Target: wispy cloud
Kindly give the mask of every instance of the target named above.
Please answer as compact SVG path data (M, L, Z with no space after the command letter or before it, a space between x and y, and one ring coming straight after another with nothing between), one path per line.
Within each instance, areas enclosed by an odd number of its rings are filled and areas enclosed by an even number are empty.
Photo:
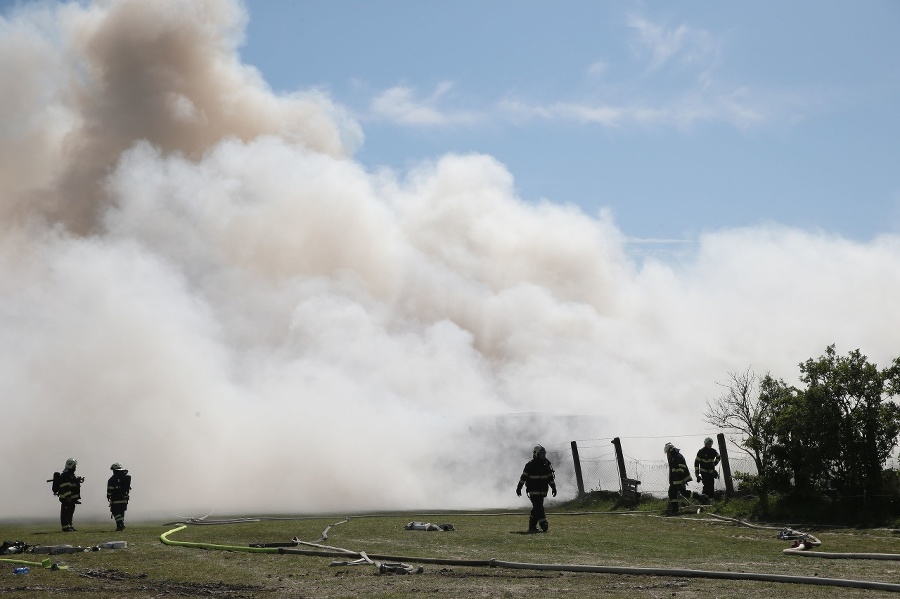
M370 101L368 118L408 127L434 128L471 125L488 119L503 120L523 125L530 121L572 123L622 129L629 127L664 127L687 128L706 123L723 123L744 130L775 122L798 120L810 104L797 93L751 87L741 82L731 82L720 76L721 44L714 33L684 24L669 26L638 16L631 16L627 22L637 64L616 65L601 57L585 65L584 71L588 87L578 92L566 92L567 98L536 100L519 95L513 95L499 101L491 108L483 110L460 109L454 106L453 82L442 82L428 95L409 85L398 85L382 91ZM615 78L613 73L633 73L625 78Z
M611 127L619 126L628 119L627 111L620 107L604 105L591 105L559 102L541 105L518 100L504 100L499 103L499 110L514 120L522 121L535 119L572 121L582 123L596 123Z
M616 80L606 76L613 71L605 61L595 61L585 68L588 76L604 75L602 93L589 89L582 92L583 98L539 102L518 98L508 98L498 103L498 110L509 119L521 123L532 119L598 125L611 128L640 127L666 127L687 128L704 123L725 123L740 129L747 129L779 121L795 121L808 108L809 102L794 92L754 88L739 82L726 82L718 74L720 63L720 43L711 32L682 25L668 27L634 15L627 23L635 34L633 43L638 64L630 71L638 73L626 79Z
M707 62L715 57L718 46L713 36L704 30L694 29L682 24L673 28L666 28L639 16L632 16L629 20L629 26L637 32L636 48L639 58L648 53L647 65L649 69L656 70L671 62L677 61L687 63Z
M766 98L755 95L750 89L739 89L717 92L701 91L684 92L673 97L660 99L655 103L642 99L630 103L627 99L618 103L590 102L555 102L548 104L539 104L516 100L504 100L498 104L499 110L512 120L520 122L531 119L601 125L609 128L668 126L683 128L706 122L724 122L741 129L746 129L773 119L790 109L790 98Z
M589 76L595 77L603 75L608 71L609 66L606 61L598 60L593 63L588 67L586 71Z
M483 118L477 112L447 109L441 106L441 101L454 85L449 82L441 82L431 95L425 98L418 98L414 89L406 86L396 86L386 90L374 98L370 105L371 117L406 126L435 127L464 124L471 124Z

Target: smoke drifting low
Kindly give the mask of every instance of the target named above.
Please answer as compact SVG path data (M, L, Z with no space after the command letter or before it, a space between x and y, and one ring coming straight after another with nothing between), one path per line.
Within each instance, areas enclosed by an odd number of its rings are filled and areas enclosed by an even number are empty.
M886 236L865 244L775 226L713 232L701 238L690 258L674 263L629 258L625 236L606 215L589 216L570 206L522 201L513 191L513 174L487 155L446 155L404 173L367 171L351 157L362 140L361 127L320 92L276 96L237 55L246 15L230 0L115 0L84 6L35 4L0 18L0 217L0 384L6 457L0 497L4 517L53 516L57 504L44 480L74 456L86 481L77 517L103 516L109 464L118 460L134 474L133 518L175 514L293 512L514 505L513 487L533 444L616 436L646 436L704 432L701 414L727 372L753 368L791 379L798 363L836 342L840 352L859 347L877 363L896 357L900 326L895 307L900 290L900 237ZM519 418L520 430L491 426L506 414L544 412L561 418Z

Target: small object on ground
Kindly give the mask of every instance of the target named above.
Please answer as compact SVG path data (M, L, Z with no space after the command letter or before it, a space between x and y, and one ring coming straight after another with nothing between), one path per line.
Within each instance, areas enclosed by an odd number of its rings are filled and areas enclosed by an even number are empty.
M112 541L108 542L101 543L97 546L102 549L122 549L127 547L127 541Z
M452 524L437 524L414 521L407 524L403 527L407 530L416 530L439 531L454 531L455 529Z
M415 567L404 563L383 563L379 565L379 574L398 574L402 575L418 573L424 573L424 567L422 566Z

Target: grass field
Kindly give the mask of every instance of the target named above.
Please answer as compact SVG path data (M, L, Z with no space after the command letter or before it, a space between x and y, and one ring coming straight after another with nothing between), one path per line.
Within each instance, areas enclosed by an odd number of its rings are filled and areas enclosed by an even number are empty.
M373 565L329 566L336 559L351 561L356 557L341 558L201 549L164 545L159 536L177 527L173 524L129 522L128 530L117 534L110 522L78 522L78 532L62 533L55 522L1 524L2 540L22 540L31 545L96 545L105 541L126 540L127 548L50 556L69 569L55 571L33 566L29 574L13 575L15 564L0 562L0 593L5 597L291 597L406 597L422 594L431 597L519 597L528 595L580 597L738 597L749 599L813 594L817 597L896 597L900 594L882 591L801 584L697 578L678 575L659 576L426 564L423 573L404 575L379 574ZM376 555L553 564L671 568L727 572L746 572L900 583L900 562L876 560L831 560L783 555L790 543L776 539L776 529L751 527L692 513L679 517L661 517L662 502L646 502L634 510L610 511L613 503L600 501L549 507L551 528L548 534L524 534L528 513L395 513L353 516L341 523L345 515L273 519L217 525L192 525L169 536L172 541L246 547L254 543L287 542L294 538ZM801 528L822 540L822 552L900 553L900 538L890 530L823 528L807 525ZM407 531L403 525L412 520L454 524L453 532ZM3 556L40 562L46 555ZM724 505L710 511L734 514L735 505Z

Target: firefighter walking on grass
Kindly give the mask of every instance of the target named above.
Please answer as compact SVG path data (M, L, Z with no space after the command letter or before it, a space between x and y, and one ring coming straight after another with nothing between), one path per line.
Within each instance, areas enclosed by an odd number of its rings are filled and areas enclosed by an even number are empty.
M125 529L124 516L128 506L131 478L127 471L118 463L113 463L110 468L114 474L108 479L107 490L107 497L109 504L111 515L115 520L117 525L116 530L121 531Z
M544 509L544 500L548 493L548 489L552 490L552 495L556 497L557 493L555 481L555 474L550 462L546 457L546 450L540 445L536 445L533 450L533 457L525 466L516 489L517 496L521 496L523 485L532 504L529 521L528 532L538 532L538 525L544 532L548 531L549 526Z
M700 482L701 480L703 487L703 494L710 498L714 498L715 486L715 481L719 476L716 468L720 461L720 455L713 447L713 438L707 437L704 441L704 447L699 450L695 459L695 475Z
M669 503L666 512L667 515L674 515L678 513L679 505L679 497L690 499L693 495L691 491L687 490L687 483L693 480L685 460L679 449L675 447L672 443L666 443L664 447L664 451L667 457L669 472L669 486L668 493Z

